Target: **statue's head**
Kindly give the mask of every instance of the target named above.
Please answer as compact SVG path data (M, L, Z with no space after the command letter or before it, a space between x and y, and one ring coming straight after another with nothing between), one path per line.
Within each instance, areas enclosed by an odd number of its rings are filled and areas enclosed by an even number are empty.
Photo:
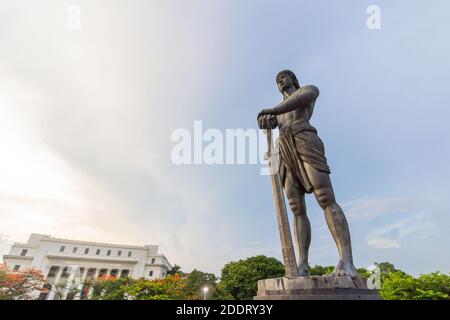
M276 77L276 81L279 91L282 93L290 87L293 86L297 89L301 87L300 86L298 80L296 76L292 71L288 70L283 70L278 73Z

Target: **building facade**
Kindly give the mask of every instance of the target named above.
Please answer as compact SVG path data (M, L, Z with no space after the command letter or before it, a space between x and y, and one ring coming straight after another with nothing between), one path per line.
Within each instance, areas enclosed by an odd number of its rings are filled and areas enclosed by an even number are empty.
M13 243L9 253L3 256L3 260L9 268L15 271L26 269L39 269L47 279L46 289L40 293L39 299L84 299L89 293L89 289L84 284L101 276L127 277L153 279L164 278L172 266L164 255L158 253L158 245L152 245L138 246L111 244L63 239L41 234L32 234L26 243ZM67 283L67 288L58 288L59 284Z

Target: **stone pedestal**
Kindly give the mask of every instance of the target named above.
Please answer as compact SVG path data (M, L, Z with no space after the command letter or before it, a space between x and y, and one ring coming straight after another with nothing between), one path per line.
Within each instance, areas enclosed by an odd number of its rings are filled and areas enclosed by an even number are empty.
M268 279L258 281L258 291L255 300L381 300L377 290L368 289L366 283L359 276L353 279L349 276L340 276L329 275L325 276L311 276L292 278L288 278L284 277L280 278Z

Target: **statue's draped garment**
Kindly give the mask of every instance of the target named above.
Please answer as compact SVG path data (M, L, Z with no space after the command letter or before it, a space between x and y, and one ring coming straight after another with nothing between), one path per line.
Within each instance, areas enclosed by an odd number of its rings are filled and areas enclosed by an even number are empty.
M325 154L324 144L318 136L317 131L309 122L307 119L301 119L305 121L296 121L296 123L290 126L285 126L280 129L280 134L278 139L279 157L279 173L284 186L288 171L293 179L293 182L298 188L303 188L306 193L312 193L313 188L304 168L304 163L307 163L319 171L331 173Z

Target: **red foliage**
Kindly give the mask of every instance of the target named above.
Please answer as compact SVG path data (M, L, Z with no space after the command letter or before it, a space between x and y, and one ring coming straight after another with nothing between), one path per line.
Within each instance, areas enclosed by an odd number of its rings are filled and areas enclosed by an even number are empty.
M116 276L108 275L102 275L97 278L97 282L112 281L118 280Z
M33 291L37 290L41 290L45 282L45 278L40 271L32 269L28 269L15 272L10 271L6 265L7 264L0 264L0 299L5 299L26 300L33 299Z

